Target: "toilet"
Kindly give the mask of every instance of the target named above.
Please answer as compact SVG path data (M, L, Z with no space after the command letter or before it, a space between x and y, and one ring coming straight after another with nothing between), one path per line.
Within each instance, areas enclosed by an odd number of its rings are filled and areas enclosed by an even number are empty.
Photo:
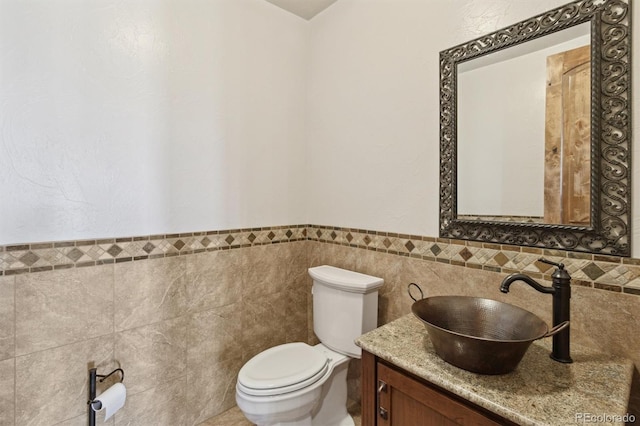
M314 346L301 342L288 343L267 349L250 359L240 370L236 386L236 403L248 420L259 426L353 426L354 422L347 412L347 372L349 360L361 357L361 349L353 343L356 338L377 327L378 290L382 285L384 279L325 265L311 268L307 271L313 280L312 294L314 331L321 343Z

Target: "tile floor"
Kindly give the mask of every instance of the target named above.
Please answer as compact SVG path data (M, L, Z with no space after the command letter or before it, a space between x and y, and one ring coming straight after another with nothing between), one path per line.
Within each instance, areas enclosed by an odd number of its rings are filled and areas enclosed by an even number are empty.
M252 423L247 420L237 406L202 423L198 426L252 426ZM358 404L350 404L349 408L349 412L352 416L354 420L355 426L361 426L360 407Z

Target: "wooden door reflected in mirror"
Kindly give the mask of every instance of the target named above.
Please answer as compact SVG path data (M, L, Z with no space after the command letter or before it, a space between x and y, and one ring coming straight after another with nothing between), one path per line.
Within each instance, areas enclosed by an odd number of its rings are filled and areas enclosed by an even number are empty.
M590 45L551 55L547 59L547 76L545 122L544 223L551 223L579 225L590 225L591 157L590 149L591 109L590 95L591 65Z

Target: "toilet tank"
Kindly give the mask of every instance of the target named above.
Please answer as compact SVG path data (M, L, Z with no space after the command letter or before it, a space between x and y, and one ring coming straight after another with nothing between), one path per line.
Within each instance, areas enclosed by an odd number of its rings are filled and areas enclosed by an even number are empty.
M330 266L325 265L307 269L313 280L312 292L313 296L313 316L314 332L322 343L329 348L354 358L361 358L361 349L353 343L357 337L377 327L378 289L383 285L384 279Z

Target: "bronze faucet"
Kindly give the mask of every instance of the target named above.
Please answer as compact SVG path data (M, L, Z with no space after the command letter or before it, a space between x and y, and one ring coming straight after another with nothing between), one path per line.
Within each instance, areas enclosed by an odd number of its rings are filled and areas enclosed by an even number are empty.
M508 293L510 285L516 281L523 281L531 286L538 291L547 294L552 294L553 298L553 327L570 320L570 302L571 292L570 283L571 277L564 268L564 264L552 262L541 257L538 261L558 267L552 274L552 286L548 287L540 284L527 275L519 273L515 273L508 276L503 280L499 290L504 293ZM553 335L553 348L550 357L558 362L567 363L572 363L573 361L570 356L570 330L568 325L566 328Z

